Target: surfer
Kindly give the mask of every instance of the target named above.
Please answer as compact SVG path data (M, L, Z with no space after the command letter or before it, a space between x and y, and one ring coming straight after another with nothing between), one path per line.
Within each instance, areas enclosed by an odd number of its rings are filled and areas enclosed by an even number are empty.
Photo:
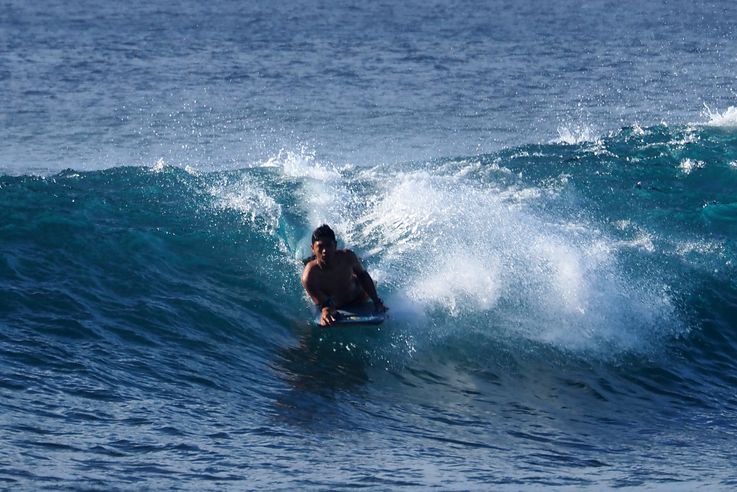
M324 224L314 230L312 237L312 250L314 257L307 262L302 275L302 283L308 295L320 311L320 325L329 326L335 322L335 310L348 305L361 303L371 299L377 312L383 312L387 309L378 295L372 278L364 268L355 253L348 249L337 249L337 244L334 232L328 225Z

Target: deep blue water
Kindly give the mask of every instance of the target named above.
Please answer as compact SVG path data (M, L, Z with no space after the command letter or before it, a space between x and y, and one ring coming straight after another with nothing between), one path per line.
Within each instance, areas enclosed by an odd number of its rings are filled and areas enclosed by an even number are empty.
M731 489L737 486L737 71L737 7L732 2L413 2L402 3L234 2L24 3L0 3L0 451L0 483L6 488L179 489L510 489ZM382 329L319 330L310 327L311 310L298 281L311 230L324 220L335 227L341 244L358 251L391 311Z

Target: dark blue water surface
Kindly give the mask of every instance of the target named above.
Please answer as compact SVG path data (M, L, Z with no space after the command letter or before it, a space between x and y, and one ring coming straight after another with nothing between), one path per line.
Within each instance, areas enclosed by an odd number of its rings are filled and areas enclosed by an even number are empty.
M414 2L395 3L266 2L76 2L0 2L0 441L0 487L123 489L451 489L731 489L737 486L737 217L737 8L733 2ZM299 279L312 228L323 221L334 225L341 243L359 252L390 309L391 319L379 329L316 330Z

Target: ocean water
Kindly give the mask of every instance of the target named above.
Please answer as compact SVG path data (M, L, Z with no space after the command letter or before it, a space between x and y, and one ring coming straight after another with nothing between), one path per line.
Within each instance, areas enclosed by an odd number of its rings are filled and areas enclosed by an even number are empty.
M580 2L284 2L21 2L0 2L0 487L11 489L193 490L306 489L576 490L580 489L731 490L737 481L737 5L728 1ZM312 228L323 222L333 225L341 243L359 253L391 312L382 328L315 329L299 279Z

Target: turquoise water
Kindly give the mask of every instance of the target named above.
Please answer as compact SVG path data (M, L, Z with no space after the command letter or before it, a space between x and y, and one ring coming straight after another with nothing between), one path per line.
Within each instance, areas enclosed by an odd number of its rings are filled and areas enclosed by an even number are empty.
M52 4L43 9L10 2L0 23L0 92L7 103L0 112L0 385L0 480L6 487L122 489L337 489L350 487L467 489L734 488L736 476L737 385L737 118L734 107L734 6L722 2L641 6L564 2L548 8L532 3L319 6L185 2L178 11L151 2L131 7ZM298 281L312 229L323 221L334 226L341 244L358 252L391 312L381 329L319 330L310 326L312 311Z

